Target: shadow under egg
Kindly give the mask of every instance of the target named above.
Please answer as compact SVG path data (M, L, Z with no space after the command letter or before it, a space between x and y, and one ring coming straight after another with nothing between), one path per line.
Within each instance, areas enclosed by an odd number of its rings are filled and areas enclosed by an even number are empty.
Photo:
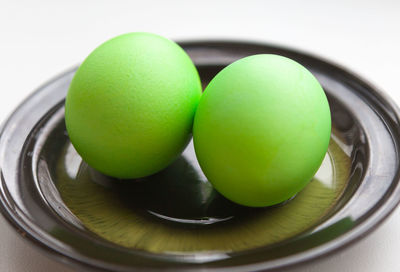
M187 224L198 224L205 225L217 223L229 220L238 215L243 214L252 209L234 203L225 198L215 190L209 182L201 179L195 169L184 156L180 156L173 163L163 170L153 175L138 179L122 180L109 177L104 175L83 163L81 171L78 177L87 176L87 172L91 181L108 188L123 205L137 212L146 212L150 215L171 222Z

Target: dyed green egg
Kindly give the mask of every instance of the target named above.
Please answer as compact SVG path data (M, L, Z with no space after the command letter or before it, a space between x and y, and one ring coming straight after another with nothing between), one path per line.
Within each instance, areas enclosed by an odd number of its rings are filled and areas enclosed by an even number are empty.
M153 174L170 164L182 151L190 140L195 110L201 96L201 84L197 70L188 55L175 43L158 35L147 33L129 33L114 38L99 46L82 63L73 78L66 98L65 111L66 126L71 142L81 156L90 166L107 175L119 178L137 178Z
M319 168L326 153L330 139L331 121L329 105L323 89L317 80L305 67L290 59L276 55L261 54L240 59L225 68L215 76L206 88L197 108L194 123L193 133L196 155L203 172L216 189L227 198L239 204L256 207L269 206L285 201L304 188Z

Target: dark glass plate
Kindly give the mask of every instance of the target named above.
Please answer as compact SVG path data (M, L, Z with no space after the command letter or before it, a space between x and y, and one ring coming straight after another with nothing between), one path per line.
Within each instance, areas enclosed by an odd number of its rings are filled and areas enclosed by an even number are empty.
M237 205L224 198L213 189L199 168L191 143L179 158L167 168L152 176L138 180L124 181L112 179L97 172L84 163L71 145L64 125L64 99L70 82L76 69L66 72L40 88L24 101L3 126L0 141L0 210L19 233L59 260L87 268L120 271L169 269L174 270L201 270L205 269L249 271L274 269L311 260L341 248L365 235L381 222L396 206L400 200L399 183L399 112L392 102L363 80L345 70L313 56L274 46L228 42L188 42L181 44L196 64L204 85L224 66L244 56L262 53L274 53L289 57L303 64L317 77L327 94L331 108L333 129L329 149L321 168L306 188L287 202L268 208L248 208Z

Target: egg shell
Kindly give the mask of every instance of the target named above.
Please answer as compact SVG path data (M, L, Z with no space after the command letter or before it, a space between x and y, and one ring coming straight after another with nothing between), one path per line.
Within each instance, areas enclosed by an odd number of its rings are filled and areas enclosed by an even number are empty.
M175 43L163 37L151 33L137 32L118 36L102 44L89 55L80 66L73 78L66 98L65 109L65 118L67 130L72 143L80 155L90 166L107 175L119 178L138 178L155 173L169 165L182 151L190 140L195 109L201 96L201 83L197 70L188 55Z
M330 139L331 125L330 109L325 93L317 80L305 67L286 57L269 54L261 54L243 58L231 64L218 73L208 85L199 103L195 117L193 133L196 156L205 175L217 190L228 199L243 205L255 207L270 206L287 200L304 188L319 168L326 153Z

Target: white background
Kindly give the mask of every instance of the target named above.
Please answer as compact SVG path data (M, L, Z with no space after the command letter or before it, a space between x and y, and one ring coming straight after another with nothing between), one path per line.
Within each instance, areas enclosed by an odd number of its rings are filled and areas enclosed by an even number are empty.
M141 31L153 32L175 40L202 39L229 39L268 42L308 51L350 68L387 93L399 104L400 100L400 1L333 1L329 2L319 1L208 1L204 0L194 1L60 1L8 1L0 0L0 120L4 121L13 109L32 91L51 78L83 60L99 44L112 37L126 32ZM324 259L290 271L294 272L305 271L366 271L400 271L400 208L380 228L365 239L350 248ZM71 269L50 259L19 237L0 216L0 271L18 272L23 271L72 271Z

